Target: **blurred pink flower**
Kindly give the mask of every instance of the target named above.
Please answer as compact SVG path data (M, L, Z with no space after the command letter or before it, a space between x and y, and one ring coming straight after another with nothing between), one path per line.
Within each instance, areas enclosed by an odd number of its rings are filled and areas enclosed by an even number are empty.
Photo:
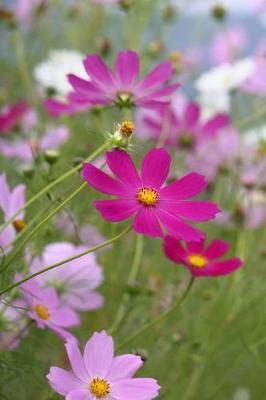
M5 173L0 176L0 207L3 212L4 222L8 220L21 208L22 208L25 202L25 193L26 187L22 184L18 185L11 191L8 185ZM25 214L23 210L16 218L13 222L13 224L9 224L0 234L0 246L2 249L12 242L16 235L16 232L22 229L26 226L24 220ZM8 249L4 250L5 253L7 253L12 249L11 245Z
M28 28L30 25L35 12L36 12L36 9L47 2L47 0L15 0L13 3L12 8L18 22L24 28Z
M99 287L103 280L102 268L97 263L96 257L94 253L90 253L83 257L67 263L62 266L49 271L40 275L35 278L42 287L52 286L56 289L62 304L77 310L84 311L88 311L95 310L103 306L104 297L94 290ZM48 266L56 263L62 260L62 258L69 258L85 251L88 247L80 246L76 246L67 242L59 242L50 244L45 247L41 257L34 258L30 268L30 272L34 273Z
M222 240L213 240L207 247L204 239L200 242L186 242L184 247L176 238L167 236L164 241L164 250L167 257L176 263L184 265L185 267L189 269L193 276L198 277L207 277L227 275L231 273L242 266L242 261L238 258L221 259L229 249L228 243Z
M29 163L32 162L37 155L47 150L52 150L56 149L69 139L69 129L65 126L61 125L61 126L47 128L46 132L44 134L41 138L36 140L32 139L21 138L11 142L0 138L0 154L11 158L15 158Z
M35 321L38 328L43 329L47 327L55 332L60 337L65 340L70 338L74 339L74 336L65 329L77 326L81 323L80 322L78 314L68 307L62 306L54 288L50 287L45 288L41 288L36 279L32 279L20 285L20 292L29 309L28 316Z
M133 229L137 232L153 237L163 237L162 225L171 235L188 240L199 240L204 236L203 232L189 225L185 220L200 222L212 219L219 210L216 204L209 201L186 201L190 198L202 192L206 186L206 182L203 176L193 172L166 186L162 187L169 173L171 158L166 149L151 149L144 158L141 169L141 177L127 152L117 149L106 153L106 161L109 168L117 179L112 178L101 170L88 163L84 164L83 173L84 179L93 187L100 192L119 197L115 199L94 201L94 205L101 214L103 218L111 222L118 222L134 216Z
M214 38L210 46L210 57L214 64L228 63L232 62L241 55L241 53L245 48L247 44L248 40L247 34L244 28L239 25L234 26L230 26L227 30L219 32Z
M0 110L0 134L4 134L8 133L15 127L20 124L21 121L26 112L30 110L30 109L26 101L20 100L22 101L19 101L13 105L8 105L6 106Z
M114 356L114 346L112 337L107 335L105 331L93 334L86 344L83 357L76 342L69 340L65 345L72 371L67 371L61 368L55 367L51 367L49 374L47 376L49 383L54 390L61 395L70 400L96 400L100 399L127 400L150 400L156 398L159 393L160 387L155 379L149 378L133 378L133 376L143 363L139 356L129 354L117 356Z

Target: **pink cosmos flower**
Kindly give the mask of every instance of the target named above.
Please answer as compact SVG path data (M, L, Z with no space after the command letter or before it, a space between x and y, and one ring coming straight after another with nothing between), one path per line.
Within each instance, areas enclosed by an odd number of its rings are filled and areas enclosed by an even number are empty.
M62 306L54 288L50 287L42 289L36 279L32 279L20 285L20 291L23 298L30 310L28 316L35 321L38 328L43 329L47 327L55 332L60 337L64 339L75 339L75 337L65 329L77 326L81 323L78 314L68 307Z
M70 111L71 113L80 112L80 107L84 109L99 105L105 106L111 104L121 107L130 107L135 106L147 108L153 108L169 102L169 96L180 86L177 84L163 86L164 83L172 78L173 72L172 64L168 61L163 62L156 67L143 79L139 81L139 57L137 53L131 50L125 50L118 54L113 71L111 71L98 55L89 55L84 61L84 67L89 76L89 80L85 80L73 74L68 75L69 81L73 88L73 92L69 93L67 105L54 100L50 101L48 100L46 104L49 113L56 115L60 114L60 103L62 113Z
M245 30L242 26L236 25L237 26L232 26L228 29L224 31L220 32L214 37L213 41L210 46L210 56L212 60L215 64L229 63L235 60L240 54L244 49L247 44L247 34Z
M198 241L204 236L203 232L191 226L185 221L186 219L198 222L206 221L212 219L219 210L214 203L207 201L190 201L186 200L204 191L206 184L204 177L196 173L189 174L167 186L163 186L169 171L171 160L170 156L165 149L152 149L146 155L141 166L141 176L139 176L130 156L123 150L116 149L106 153L106 161L108 166L117 179L112 178L102 171L91 164L85 163L83 170L84 179L98 191L118 197L112 200L101 200L93 202L96 208L107 221L118 222L129 218L134 215L133 229L137 232L153 237L163 237L162 226L172 235L181 239Z
M6 106L0 110L0 134L5 134L10 132L16 125L20 123L21 119L29 109L29 107L26 101L21 100L14 104L15 105L10 105Z
M114 346L112 337L107 335L105 331L94 334L87 342L83 356L80 351L76 342L69 340L65 346L72 369L70 372L58 367L52 367L47 377L52 388L58 393L63 396L68 400L95 400L99 399L114 400L150 400L157 397L160 387L155 379L149 378L132 378L136 371L141 367L143 363L140 357L129 354L118 356L114 356Z
M141 121L142 127L141 132L145 131L145 136L157 140L164 135L164 143L183 148L190 149L197 147L201 143L206 141L216 136L221 130L223 128L229 125L230 121L229 116L223 113L216 114L215 116L206 121L202 122L200 115L201 112L200 107L195 101L186 101L184 97L178 96L172 101L170 106L161 106L156 112L152 112L145 114L141 117Z
M69 137L69 131L67 127L62 125L60 126L48 128L43 136L39 140L33 139L28 139L24 138L16 140L13 142L2 139L0 139L0 153L7 157L16 158L25 162L29 163L34 161L34 157L43 152L47 150L55 150L65 142Z
M74 260L59 267L42 274L35 278L42 287L52 286L56 289L62 304L77 310L84 311L88 311L95 310L103 306L104 297L94 290L102 283L103 279L102 269L97 263L96 257L93 252L81 258ZM34 258L30 270L32 274L48 266L56 263L62 260L62 254L65 258L69 258L85 251L88 248L84 246L76 246L67 242L60 242L47 245L44 249L42 256Z
M23 207L25 200L25 193L26 187L22 184L18 185L11 191L8 185L5 173L0 176L0 208L2 209L4 220L5 221L9 220L19 209ZM23 229L26 225L24 221L25 213L21 212L16 218L13 222L13 224L8 225L0 234L0 246L2 249L8 245L15 237L17 232ZM9 248L4 251L7 253L12 249L11 245Z
M207 247L204 239L199 242L187 242L184 247L176 238L167 236L164 241L164 252L168 258L176 263L184 265L185 267L189 269L193 276L197 277L220 276L229 274L242 266L242 261L238 258L233 258L222 260L221 259L229 249L229 245L225 241L219 240L213 240Z

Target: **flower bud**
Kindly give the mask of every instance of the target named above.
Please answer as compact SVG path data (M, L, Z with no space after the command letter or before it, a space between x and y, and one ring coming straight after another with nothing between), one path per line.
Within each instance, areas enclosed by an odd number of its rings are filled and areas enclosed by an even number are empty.
M46 150L44 154L44 159L51 165L55 164L58 160L59 154L57 150L52 150L52 149L50 150Z
M125 148L129 146L132 134L133 134L135 127L133 122L129 120L126 120L120 124L118 124L118 130L114 132L114 134L110 136L111 142L114 147Z
M225 19L227 15L227 9L223 6L225 5L219 4L215 4L211 10L212 17L219 21L221 21Z
M163 51L165 47L163 42L159 40L155 40L151 42L150 42L147 48L147 52L149 56L156 58L156 57L160 56L160 55Z
M170 22L175 18L177 11L176 7L172 4L167 4L163 11L163 20L167 22Z

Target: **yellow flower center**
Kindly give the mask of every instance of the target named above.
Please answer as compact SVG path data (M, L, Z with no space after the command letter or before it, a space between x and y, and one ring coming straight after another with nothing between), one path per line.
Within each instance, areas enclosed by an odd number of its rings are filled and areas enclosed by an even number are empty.
M188 258L189 263L194 267L199 268L203 268L207 265L208 261L203 255L197 254L191 254L193 255L189 255Z
M89 388L91 392L97 399L101 399L108 395L110 392L110 386L108 382L104 379L98 378L99 377L95 378L90 382Z
M41 304L36 304L38 305L35 305L34 309L38 315L41 319L47 320L49 317L50 316L47 308Z
M21 219L17 219L13 221L13 226L15 229L17 233L21 232L27 225L25 221Z
M138 201L142 203L143 205L148 206L155 206L158 200L159 195L156 189L151 189L147 187L143 187L138 191L137 196Z
M125 120L120 126L120 130L123 136L130 137L133 133L135 129L134 123L133 122L129 120Z

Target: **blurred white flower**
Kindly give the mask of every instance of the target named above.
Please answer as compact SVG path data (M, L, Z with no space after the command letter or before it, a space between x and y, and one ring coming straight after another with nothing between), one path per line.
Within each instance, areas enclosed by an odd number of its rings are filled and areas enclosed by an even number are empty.
M233 395L233 400L250 400L251 398L249 389L244 387L239 387L235 392L234 397Z
M68 81L67 76L68 74L72 73L82 78L86 78L88 81L88 74L86 73L82 62L85 57L82 53L76 51L64 49L58 50L52 50L49 54L48 59L39 64L34 68L33 73L34 77L41 86L43 88L47 90L55 90L59 97L66 96L71 89L71 86Z
M248 145L249 146L257 145L261 143L266 143L266 124L263 125L257 128L256 126L247 130L243 136L244 140L244 144Z

